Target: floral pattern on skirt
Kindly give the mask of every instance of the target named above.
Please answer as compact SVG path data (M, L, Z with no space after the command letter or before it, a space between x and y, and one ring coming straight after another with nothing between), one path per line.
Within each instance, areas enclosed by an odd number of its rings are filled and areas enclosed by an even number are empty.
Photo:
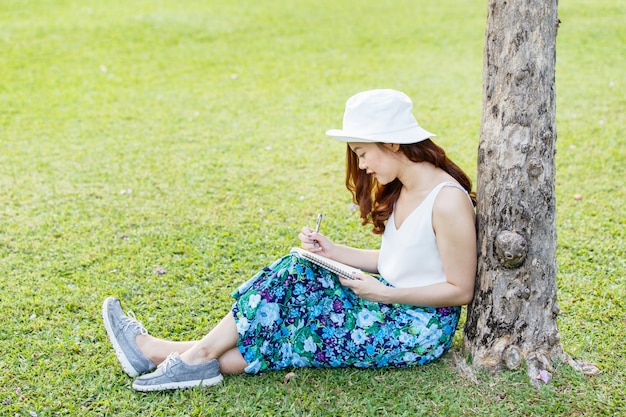
M279 259L261 271L232 293L235 300L232 309L239 335L238 347L248 365L245 370L249 373L298 367L381 367L388 366L403 367L428 363L442 356L450 348L461 311L460 307L428 308L399 304L383 304L361 299L348 288L341 285L335 274L295 255L291 254ZM380 279L386 285L391 285Z

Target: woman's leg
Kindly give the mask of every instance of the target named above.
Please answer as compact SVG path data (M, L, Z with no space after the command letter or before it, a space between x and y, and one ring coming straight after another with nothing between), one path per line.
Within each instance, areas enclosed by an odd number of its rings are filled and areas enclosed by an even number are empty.
M223 354L218 358L218 362L220 366L221 374L243 374L248 364L243 357L241 353L237 347L236 347L229 350Z
M199 341L176 342L157 338L147 334L137 335L136 342L141 352L156 364L162 363L171 352L178 352L182 360L189 365L195 365L207 362L212 359L218 359L222 373L229 374L238 374L243 373L247 363L236 346L239 338L235 322L232 313L228 313L215 328Z
M175 352L179 352L180 355L185 352L199 341L184 341L182 342L160 339L148 334L139 334L136 338L136 342L137 346L142 353L154 363L158 365L165 360L170 353Z

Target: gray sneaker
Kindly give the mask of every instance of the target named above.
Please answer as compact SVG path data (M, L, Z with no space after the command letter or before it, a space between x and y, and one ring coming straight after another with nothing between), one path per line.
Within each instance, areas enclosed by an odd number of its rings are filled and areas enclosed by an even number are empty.
M136 344L135 338L139 334L149 334L141 323L137 320L130 311L127 316L123 311L119 299L112 297L108 297L103 301L102 313L104 324L110 341L115 351L116 355L124 370L129 376L134 377L140 374L146 373L155 369L156 365L140 351Z
M145 392L187 388L197 386L207 386L219 384L223 380L223 376L220 374L218 361L214 359L206 363L195 365L189 365L184 363L177 352L173 352L167 358L155 371L149 374L138 377L131 386L134 390Z

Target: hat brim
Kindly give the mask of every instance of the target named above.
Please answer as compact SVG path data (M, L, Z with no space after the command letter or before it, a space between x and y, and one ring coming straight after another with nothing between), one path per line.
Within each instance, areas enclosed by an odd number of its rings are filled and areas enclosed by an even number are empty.
M412 128L397 132L384 133L371 135L366 135L339 129L333 129L326 131L326 136L327 135L340 142L349 143L347 142L364 143L385 143L408 144L417 143L435 136L436 135L418 126L411 127Z

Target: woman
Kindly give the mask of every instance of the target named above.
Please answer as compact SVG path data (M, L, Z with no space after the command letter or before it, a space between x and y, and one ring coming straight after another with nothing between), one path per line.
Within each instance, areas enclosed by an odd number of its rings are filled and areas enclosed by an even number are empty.
M307 366L316 367L362 367L407 366L429 363L444 354L450 348L462 306L470 302L473 296L477 257L473 200L470 180L430 138L436 136L419 126L412 113L412 101L404 94L394 90L372 90L357 94L347 101L342 130L329 130L326 135L347 144L347 185L360 209L363 225L372 224L374 233L383 235L379 250L358 249L337 244L306 226L298 236L304 249L380 276L358 273L350 279L340 277L293 254L283 257L261 271L233 293L235 301L230 312L200 341L176 342L155 338L133 317L125 315L118 299L109 296L103 304L103 318L107 332L124 370L131 376L141 374L132 385L139 392L218 384L224 374L256 373L265 370Z

